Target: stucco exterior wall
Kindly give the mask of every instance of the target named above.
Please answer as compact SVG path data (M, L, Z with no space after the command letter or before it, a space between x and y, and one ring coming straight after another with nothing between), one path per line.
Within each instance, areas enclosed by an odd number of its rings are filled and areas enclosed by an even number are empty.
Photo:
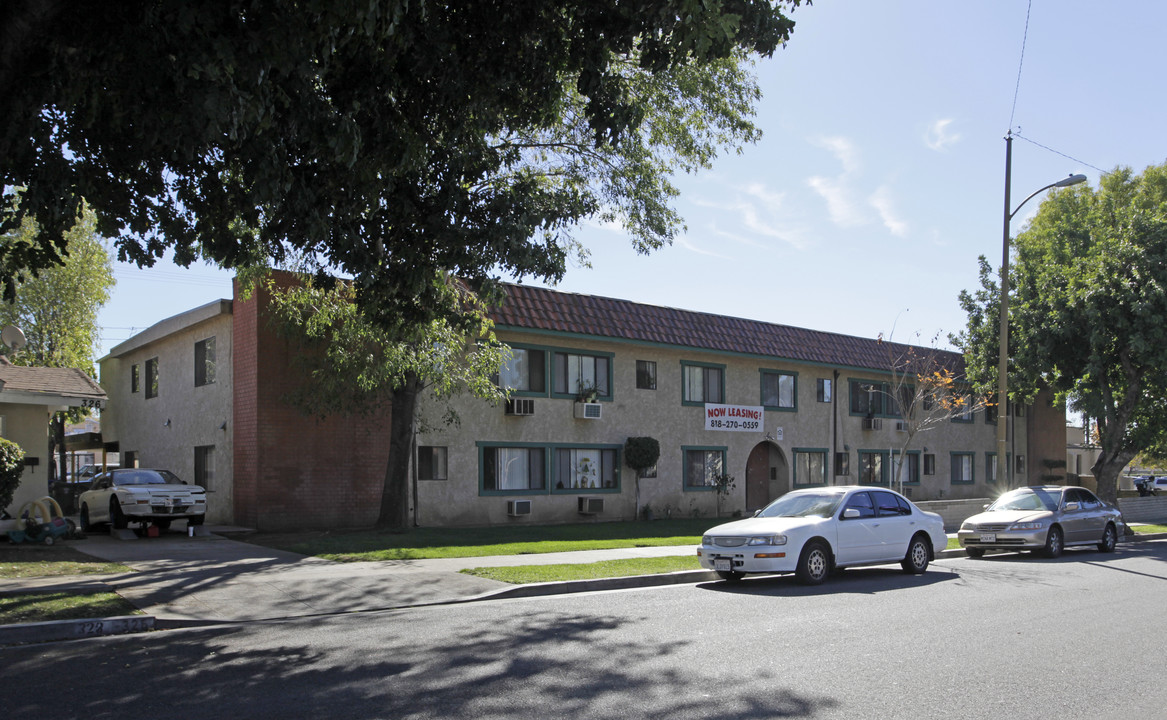
M206 522L223 523L233 522L233 436L231 422L233 395L233 349L229 300L214 311L187 318L192 324L176 323L157 336L141 338L144 342L120 345L100 361L102 385L110 399L102 417L103 442L116 443L124 463L132 456L139 467L167 468L187 482L195 482L195 447L213 447L211 481L207 483L208 510ZM195 344L215 337L214 381L197 387L195 383ZM156 358L158 365L158 396L147 397L146 362ZM136 393L131 386L132 367L138 366L140 382Z
M45 406L13 403L0 403L0 417L3 417L3 437L15 443L25 450L27 457L36 457L40 463L34 467L25 467L20 483L15 492L11 506L3 509L14 515L28 501L38 499L48 494L48 462L50 409Z
M447 480L418 480L418 516L421 525L478 525L517 522L547 523L633 519L636 505L636 477L630 467L620 467L618 489L559 489L549 471L544 491L503 493L483 489L482 450L487 443L520 447L617 447L622 462L624 442L632 436L654 436L661 444L656 477L640 479L640 504L651 506L656 517L671 515L712 517L717 511L717 494L706 488L686 488L684 478L685 448L724 449L726 472L735 478L734 488L721 504L722 516L746 512L746 465L751 452L760 445L766 449L771 476L765 486L770 500L805 482L796 476L795 455L799 450L826 451L829 469L836 450L849 458L849 475L836 477L828 468L827 483L850 484L858 482L860 451L897 454L905 441L894 419L884 419L879 430L863 429L863 415L850 412L849 382L887 380L878 373L637 343L561 335L503 330L498 336L512 345L578 352L610 354L613 380L612 400L603 402L601 420L576 419L572 398L533 397L534 415L523 417L507 416L503 408L463 395L451 401L461 420L455 428L441 425L444 402L425 400L418 446L447 448ZM982 498L993 493L984 465L995 446L996 426L977 413L971 423L948 422L916 436L908 452L935 455L935 474L921 476L919 484L904 488L916 499ZM682 363L710 364L724 368L724 404L761 406L762 370L796 374L796 403L792 410L765 410L762 428L747 433L705 430L704 407L682 403ZM968 484L951 483L951 453L971 453L975 478ZM658 370L656 390L636 389L636 360L654 361ZM605 498L603 514L581 517L577 503L580 496ZM507 517L507 500L532 500L530 516ZM818 378L832 380L833 402L818 402L816 391Z

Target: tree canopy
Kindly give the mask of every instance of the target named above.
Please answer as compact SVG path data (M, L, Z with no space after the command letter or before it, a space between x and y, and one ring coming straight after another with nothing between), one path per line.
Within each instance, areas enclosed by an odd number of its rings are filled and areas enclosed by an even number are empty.
M63 234L85 199L94 208L101 233L116 239L119 257L149 266L170 247L181 265L202 256L230 267L265 261L279 266L292 257L353 278L359 303L381 325L427 323L441 306L444 272L478 284L498 272L558 279L571 248L570 227L582 218L611 216L624 222L641 249L668 241L680 221L669 208L668 168L697 168L726 137L751 139L747 113L757 90L749 83L732 85L718 97L707 90L742 76L738 62L745 53L769 55L790 37L794 24L779 8L797 6L800 0L643 0L418 2L414 1L192 2L85 4L13 2L0 9L0 95L6 99L7 119L0 131L0 185L23 188L24 202L0 216L0 232L14 229L30 214L44 230L41 242L0 252L0 276L10 289L19 273L57 263L68 246ZM648 110L662 99L671 110L650 118ZM667 152L657 151L663 135L671 137Z
M1030 225L1017 237L1010 319L1010 399L1029 400L1045 385L1071 406L1096 420L1101 453L1092 470L1102 496L1114 500L1118 473L1140 450L1152 447L1167 431L1167 285L1167 165L1148 167L1140 176L1124 168L1103 176L1098 190L1082 186L1056 192L1044 201ZM997 288L982 257L981 289L977 294L961 293L961 301L969 315L968 329L954 340L967 352L971 374L983 383L995 383Z

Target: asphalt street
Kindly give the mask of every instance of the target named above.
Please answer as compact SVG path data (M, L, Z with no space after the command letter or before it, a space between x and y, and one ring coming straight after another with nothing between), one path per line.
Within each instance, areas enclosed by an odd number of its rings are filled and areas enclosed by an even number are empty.
M332 616L92 639L0 650L0 680L7 717L360 718L824 718L1073 718L1162 717L1167 691L1154 672L1167 636L1156 610L1167 580L1167 540L1121 546L1114 555L1076 548L1055 561L1022 554L940 560L923 576L905 575L895 566L848 570L817 588L800 587L790 576L748 579L740 584L710 583Z

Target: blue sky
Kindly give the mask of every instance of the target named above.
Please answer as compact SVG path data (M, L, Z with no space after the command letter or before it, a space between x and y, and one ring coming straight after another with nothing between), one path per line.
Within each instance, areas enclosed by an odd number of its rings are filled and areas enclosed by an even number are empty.
M1084 173L1096 187L1100 173L1124 165L1140 170L1167 161L1167 102L1161 93L1167 4L1154 0L1117 0L1107 3L1060 0L987 0L960 3L929 0L822 0L793 12L797 25L789 46L755 66L764 94L756 119L766 136L739 154L720 157L710 171L680 178L679 208L689 228L673 245L648 256L638 256L620 231L598 226L583 227L578 235L591 250L591 269L572 267L559 289L867 337L892 334L895 340L927 344L965 326L957 293L977 286L977 256L1000 264L1006 131L1014 130L1012 182L1013 207L1031 192L1071 173ZM230 294L230 275L206 266L184 269L162 261L153 270L118 264L114 297L100 314L104 350L157 321ZM1040 197L1030 201L1012 222L1015 235L1039 207Z

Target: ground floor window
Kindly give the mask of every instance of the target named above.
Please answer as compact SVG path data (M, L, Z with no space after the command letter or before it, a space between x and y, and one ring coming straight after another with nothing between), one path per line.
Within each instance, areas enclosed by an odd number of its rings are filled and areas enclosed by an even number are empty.
M602 488L613 489L617 488L617 451L613 449L589 448L556 448L555 453L554 477L555 481L554 487L558 490L573 489L598 489Z
M528 491L545 489L546 453L545 448L507 447L483 447L482 452L482 475L483 489L487 491Z
M965 452L955 452L951 454L951 482L955 484L960 483L970 483L974 482L973 466L973 453Z
M864 451L860 450L859 455L859 480L860 484L882 485L887 483L887 451Z
M919 484L920 480L920 455L916 452L910 452L902 456L901 462L901 455L898 451L893 454L892 458L893 462L891 469L894 477L899 483L906 484ZM897 478L894 474L899 473Z
M801 449L795 448L794 453L794 482L795 486L822 485L827 484L827 449Z
M694 488L712 488L716 486L717 478L724 474L726 449L722 448L684 448L684 485L685 489Z
M419 480L447 480L447 448L436 446L418 446L417 468Z

